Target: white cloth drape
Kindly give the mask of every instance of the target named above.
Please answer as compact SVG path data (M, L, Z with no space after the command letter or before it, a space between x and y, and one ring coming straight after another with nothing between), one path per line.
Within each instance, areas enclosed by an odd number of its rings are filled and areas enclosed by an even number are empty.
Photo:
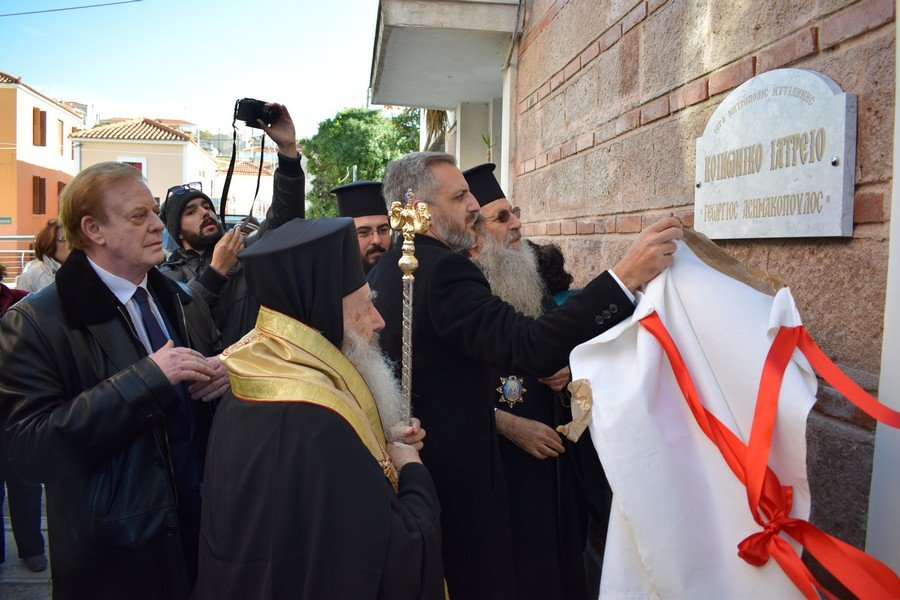
M589 379L593 397L590 433L615 495L601 581L601 598L788 598L803 597L773 560L757 569L737 556L737 544L760 529L749 512L745 489L693 419L661 346L637 321L656 309L680 350L706 408L743 440L748 442L762 365L778 327L802 324L787 287L772 298L708 266L680 241L673 266L647 285L640 297L633 317L572 351L573 379ZM816 380L805 358L796 351L783 380L769 464L783 483L794 487L793 517L809 519L810 500L806 469L806 418L815 400Z

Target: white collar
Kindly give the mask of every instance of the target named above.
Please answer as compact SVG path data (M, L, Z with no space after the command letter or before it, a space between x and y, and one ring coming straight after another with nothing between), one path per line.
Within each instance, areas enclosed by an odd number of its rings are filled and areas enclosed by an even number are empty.
M103 282L124 306L130 300L131 300L137 288L142 286L147 292L147 275L145 275L139 284L135 284L127 280L109 272L104 269L88 257L87 258L91 266Z

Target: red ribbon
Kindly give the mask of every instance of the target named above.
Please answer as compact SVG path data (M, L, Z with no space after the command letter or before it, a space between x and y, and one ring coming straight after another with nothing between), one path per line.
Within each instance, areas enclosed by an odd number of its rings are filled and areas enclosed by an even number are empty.
M818 373L855 405L877 420L894 427L900 427L900 414L879 403L842 372L830 361L802 327L782 327L774 339L763 368L749 444L744 443L704 407L682 356L658 315L654 312L639 321L656 338L667 355L677 382L694 417L703 432L717 447L731 470L747 489L749 507L754 519L763 529L738 544L738 555L751 565L762 567L772 557L802 593L811 600L819 599L816 589L828 598L833 598L811 574L791 545L779 534L783 532L799 542L804 547L853 594L861 598L900 597L900 579L887 566L856 548L823 532L805 520L791 518L792 488L783 486L767 463L773 434L779 394L784 373L795 349L799 349Z

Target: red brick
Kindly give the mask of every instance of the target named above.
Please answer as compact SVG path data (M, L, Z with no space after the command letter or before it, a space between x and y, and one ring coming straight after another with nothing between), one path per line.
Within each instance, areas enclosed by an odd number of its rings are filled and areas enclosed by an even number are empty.
M825 49L879 26L891 20L894 14L895 6L895 0L869 0L859 3L828 18L822 24L819 33L819 39L821 48Z
M523 169L525 173L527 173L535 170L535 159L530 159L523 162Z
M616 222L616 218L606 218L603 222L603 228L606 233L613 233L617 232Z
M636 128L640 125L640 109L636 109L624 114L617 119L615 129L617 136L623 134Z
M546 234L549 236L560 235L561 231L561 226L559 221L553 221L546 224Z
M533 237L536 235L535 231L534 224L530 223L522 223L522 235L528 238Z
M601 35L598 41L598 44L601 52L604 52L617 42L621 38L622 32L621 23L618 23L612 27Z
M563 73L566 80L570 79L581 69L580 57L576 57L564 68Z
M579 235L588 235L594 233L594 223L591 221L580 220L576 222L576 233Z
M599 145L615 137L616 135L616 121L609 121L599 127L594 133L594 144Z
M576 151L581 152L594 146L594 136L592 132L588 132L579 136L576 140Z
M556 74L552 77L550 81L551 87L551 91L557 89L565 80L564 72L560 70L560 72Z
M883 192L877 191L868 191L866 192L856 192L854 202L854 214L853 219L854 223L879 223L884 222L885 218L884 211L884 196Z
M664 4L668 0L649 0L648 13L653 13Z
M544 152L535 158L535 168L538 169L545 167L548 163L547 155Z
M664 95L643 105L640 109L640 122L642 125L659 119L669 114L669 99L668 95Z
M575 235L577 230L576 222L571 220L566 220L561 222L561 235Z
M632 215L630 216L620 216L616 218L616 231L620 233L633 233L641 231L641 215Z
M658 213L654 214L645 214L641 216L641 225L643 229L650 225L658 221L671 215L673 213Z
M536 223L531 223L532 227L533 235L538 236L542 236L547 234L547 222L538 222Z
M527 105L529 109L533 107L537 102L538 98L537 97L537 93L535 93L528 97L527 101Z
M679 219L685 227L693 227L694 223L694 210L688 210L686 211L676 212L675 217Z
M547 152L547 157L548 163L553 163L561 159L561 147L555 147Z
M674 112L691 105L704 101L708 99L707 79L703 78L681 87L673 91L670 96L670 110Z
M606 225L607 221L606 219L596 219L594 225L594 231L599 234L608 233L606 229Z
M524 163L519 163L516 168L516 172L517 176L520 176L524 174Z
M756 71L760 73L784 66L815 53L817 49L817 30L814 26L799 31L760 52L757 56Z
M709 95L713 96L717 94L734 88L753 77L755 66L755 57L746 57L727 66L711 74L709 78Z
M576 140L572 139L562 145L561 150L561 158L565 158L572 155L576 153L577 149Z
M598 56L600 51L598 42L593 42L581 53L580 58L580 62L582 67Z
M537 90L538 99L541 100L550 94L551 90L551 85L549 81L548 81Z
M524 100L518 103L519 114L521 114L527 111L528 107L527 103L527 99Z
M646 2L641 2L622 19L622 33L623 35L643 20L647 15L647 6Z

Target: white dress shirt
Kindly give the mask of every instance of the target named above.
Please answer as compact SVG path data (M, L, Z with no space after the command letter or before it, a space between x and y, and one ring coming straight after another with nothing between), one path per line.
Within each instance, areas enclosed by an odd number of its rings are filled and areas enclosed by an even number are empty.
M138 287L142 287L147 292L150 308L167 337L171 338L163 318L147 286L147 278L146 274L138 285L107 271L88 258L89 263L103 282L125 307L131 320L137 335L149 354L153 352L137 302L133 296Z

